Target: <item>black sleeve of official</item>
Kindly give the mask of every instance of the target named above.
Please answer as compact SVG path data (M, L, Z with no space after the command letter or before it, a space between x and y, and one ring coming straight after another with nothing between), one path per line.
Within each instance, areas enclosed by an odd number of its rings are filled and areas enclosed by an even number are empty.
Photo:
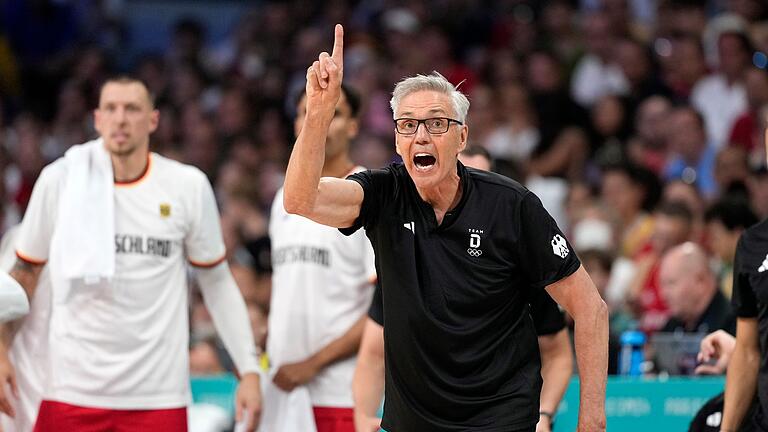
M527 192L521 203L519 213L519 239L517 247L517 255L520 264L519 268L525 273L532 286L539 288L543 288L572 274L579 268L580 262L564 235L552 217L544 208L538 197L531 192Z
M377 281L371 304L369 308L368 315L372 320L383 327L384 325L383 302L381 287Z
M560 331L566 326L563 312L559 308L557 304L549 295L545 290L536 290L531 293L530 307L531 307L530 313L533 320L535 329L538 336L552 335Z
M732 297L731 301L733 310L737 317L753 318L757 316L758 312L757 305L757 299L751 286L749 280L749 275L744 266L744 255L745 251L744 242L744 235L743 233L737 245L734 263Z
M348 236L352 234L362 227L367 229L376 222L376 217L379 213L381 206L381 199L385 182L385 178L389 176L389 169L380 169L378 170L368 170L355 173L347 177L348 180L352 180L360 184L363 189L364 194L363 201L361 205L360 213L352 226L338 229L341 233Z

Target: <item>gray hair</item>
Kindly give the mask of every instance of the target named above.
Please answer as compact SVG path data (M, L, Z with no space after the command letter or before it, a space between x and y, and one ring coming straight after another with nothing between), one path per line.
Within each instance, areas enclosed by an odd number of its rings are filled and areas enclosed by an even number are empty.
M450 97L455 115L459 121L465 122L470 103L467 97L437 71L433 71L431 75L424 75L418 74L414 76L406 78L397 83L393 91L390 105L394 116L403 98L408 95L420 91L433 91L445 94Z

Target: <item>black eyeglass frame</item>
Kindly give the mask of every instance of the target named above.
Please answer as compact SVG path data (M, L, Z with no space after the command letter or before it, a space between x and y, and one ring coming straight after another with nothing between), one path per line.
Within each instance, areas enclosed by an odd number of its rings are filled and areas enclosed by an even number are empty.
M396 132L401 135L409 136L414 135L418 132L418 128L423 124L429 134L436 135L447 133L452 123L463 125L464 123L458 120L446 117L434 117L423 119L419 119L404 117L400 118L394 119L395 127ZM398 122L403 120L408 120L417 122L417 126L412 133L407 133L401 132L398 126ZM445 120L447 123L444 131L438 132L431 132L426 122L433 120L439 120Z

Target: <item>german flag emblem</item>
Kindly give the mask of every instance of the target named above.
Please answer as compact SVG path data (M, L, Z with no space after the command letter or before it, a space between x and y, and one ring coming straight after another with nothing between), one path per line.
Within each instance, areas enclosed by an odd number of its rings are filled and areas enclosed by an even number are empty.
M165 203L161 203L159 208L161 217L165 218L170 216L171 212L171 208L170 204Z

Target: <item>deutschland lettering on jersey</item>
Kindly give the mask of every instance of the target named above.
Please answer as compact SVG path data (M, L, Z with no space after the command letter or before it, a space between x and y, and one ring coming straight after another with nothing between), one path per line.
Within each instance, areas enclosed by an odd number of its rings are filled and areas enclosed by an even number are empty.
M320 265L324 267L330 267L330 251L327 249L304 245L293 245L280 248L273 251L272 260L273 266L279 266L284 264L299 263L311 263Z
M138 254L143 255L158 256L166 258L170 256L171 252L171 240L167 239L162 239L151 237L146 237L138 235L133 235L115 234L115 245L117 254Z

